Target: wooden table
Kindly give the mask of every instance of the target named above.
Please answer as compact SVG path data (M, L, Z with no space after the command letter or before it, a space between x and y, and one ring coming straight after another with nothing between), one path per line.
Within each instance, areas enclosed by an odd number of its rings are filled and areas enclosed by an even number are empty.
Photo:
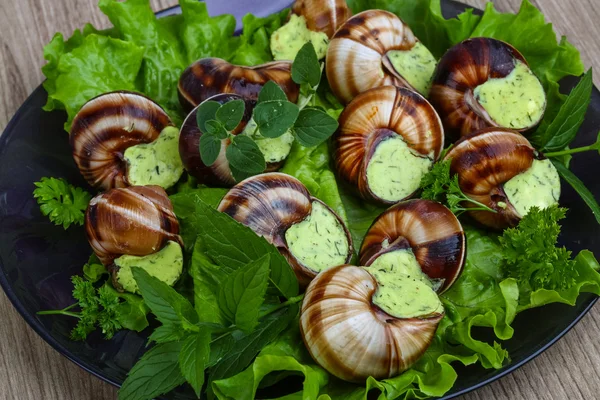
M43 80L40 69L43 64L42 48L58 30L67 34L89 21L100 28L110 24L96 6L97 0L0 0L0 131L4 129L9 120L26 98ZM4 293L0 291L0 399L55 400L116 399L116 389L87 373L60 355L35 334L11 305ZM595 399L600 394L600 306L596 306L573 330L548 351L511 375L463 397L464 400L523 399ZM600 18L600 0L579 0L567 2L563 0L533 0L554 25L559 34L564 34L581 50L586 66L600 67L600 28L597 23ZM496 5L500 11L517 11L521 0L497 0ZM177 0L150 0L156 11L176 4ZM462 0L474 6L483 7L485 0ZM595 84L600 87L600 73L595 76Z

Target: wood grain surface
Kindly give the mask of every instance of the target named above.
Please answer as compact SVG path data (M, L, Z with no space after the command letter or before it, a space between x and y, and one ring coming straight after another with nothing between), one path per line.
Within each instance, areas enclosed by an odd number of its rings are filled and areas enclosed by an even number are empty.
M97 0L0 0L0 133L26 98L43 80L40 69L43 64L42 48L58 30L68 34L88 21L101 28L110 24L96 6ZM49 400L116 399L116 389L87 373L63 357L43 341L23 320L0 289L0 400ZM573 330L548 351L514 373L492 384L462 397L463 400L538 399L600 399L600 306L596 306ZM600 24L600 0L533 0L554 25L557 32L568 36L569 40L581 50L586 67L600 67ZM521 0L496 0L496 7L502 11L517 11ZM156 11L176 4L177 0L150 0ZM471 5L482 8L486 2L482 0L462 0ZM595 85L600 86L600 73L595 76Z

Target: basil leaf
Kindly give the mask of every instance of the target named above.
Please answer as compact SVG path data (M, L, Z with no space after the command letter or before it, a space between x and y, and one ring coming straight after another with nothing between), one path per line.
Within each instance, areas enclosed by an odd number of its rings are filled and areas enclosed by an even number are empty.
M235 270L243 267L251 261L257 260L266 254L270 255L270 279L284 297L289 298L298 295L298 281L287 261L276 248L249 228L239 223L227 215L216 210L197 198L195 212L188 219L188 223L197 227L197 233L200 239L195 246L202 246L200 250L214 261L219 267Z
M245 266L236 270L223 281L220 288L218 302L222 312L230 322L236 325L236 327L245 332L250 333L258 323L259 314L260 308L263 303L269 279L269 270L270 258L268 253L256 260L251 262Z
M217 110L221 107L221 104L217 102L208 100L201 103L198 108L196 114L197 124L199 128L202 132L207 132L205 125L207 121L216 119L216 114Z
M561 163L557 160L551 159L551 161L556 168L560 176L568 183L574 188L591 210L598 223L600 224L600 206L595 199L593 194L589 191L582 181L566 167Z
M144 300L146 304L162 324L194 324L198 322L198 316L189 301L181 295L174 289L158 279L149 275L143 268L133 267L132 272Z
M571 92L562 106L556 117L548 127L542 138L538 140L544 143L540 150L547 151L553 151L562 149L571 143L575 138L580 127L584 120L585 115L591 99L591 95L593 84L591 68L582 78L575 88Z
M306 108L301 111L294 125L293 131L297 140L302 146L309 147L317 146L326 140L335 132L338 127L338 122L325 112L314 108Z
M239 135L233 138L231 144L227 147L226 152L227 159L232 167L241 171L253 174L257 174L263 172L266 167L265 159L259 148L253 140L247 136Z
M210 382L232 376L240 372L250 364L258 352L268 344L277 338L288 326L295 318L298 312L298 307L296 304L269 315L261 322L256 329L249 334L245 335L239 331L232 334L235 340L237 339L225 356L210 369Z
M207 328L197 333L190 335L185 341L179 355L179 365L182 373L186 380L193 388L198 398L200 398L201 390L204 383L205 373L205 366L208 361L210 353L211 332Z
M298 116L299 112L298 106L288 101L274 100L259 103L254 110L254 119L262 136L270 138L276 138L282 135L292 127Z
M180 324L166 323L154 329L154 330L148 339L148 342L154 342L158 344L172 342L182 340L186 333Z
M262 102L275 100L286 101L287 97L285 93L278 84L273 81L268 81L263 87L260 92L258 98L258 103L262 103Z
M233 130L238 126L242 119L244 115L245 107L245 102L241 99L230 101L224 104L217 110L216 115L217 120L222 123L225 129L229 131Z
M207 166L213 165L216 161L220 153L222 144L221 140L217 136L213 134L205 133L200 138L199 145L199 149L202 162Z
M186 381L179 368L179 355L182 348L182 342L173 342L157 345L144 354L129 372L126 379L118 393L118 399L135 400L143 400L150 399L165 393L169 392Z
M300 84L306 83L313 87L318 85L321 77L321 70L319 61L313 45L310 41L301 48L293 62L292 67L292 78L295 83Z
M219 139L225 139L228 137L228 133L224 125L220 122L216 120L210 120L205 123L206 133L216 136Z

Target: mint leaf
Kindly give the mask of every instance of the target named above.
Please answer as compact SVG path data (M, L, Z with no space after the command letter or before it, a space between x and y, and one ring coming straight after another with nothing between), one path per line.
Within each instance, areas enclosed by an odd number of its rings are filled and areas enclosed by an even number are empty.
M560 176L568 183L574 188L591 210L596 220L600 225L600 206L597 202L593 195L581 180L566 167L560 162L552 158L551 161L556 168Z
M208 361L210 353L211 332L207 328L197 333L192 334L184 341L183 346L179 355L179 363L181 371L186 380L193 388L198 398L200 398L201 390L204 383L205 371L205 366Z
M321 78L321 68L313 44L310 41L301 48L293 62L292 67L292 80L298 84L302 84L306 83L313 87L318 85Z
M542 144L541 151L552 151L562 149L571 143L575 138L580 127L584 120L585 115L591 99L591 95L593 84L591 68L582 78L577 85L571 92L562 106L556 117L548 127L541 138L537 139L538 144Z
M230 101L224 104L217 110L216 115L217 120L222 123L225 129L229 131L233 130L238 126L242 119L244 115L245 107L245 102L241 99Z
M232 167L240 171L252 174L257 174L263 172L266 167L265 159L259 148L253 140L247 136L239 135L233 138L231 144L227 147L226 152L227 159Z
M205 124L206 129L206 133L216 136L219 139L225 139L228 137L228 133L226 129L221 122L220 122L216 120L208 120Z
M260 92L258 98L258 103L261 103L267 101L277 100L282 101L286 101L287 97L285 93L278 84L273 81L268 81L263 87Z
M204 252L201 239L197 239L192 254L192 258L190 268L190 273L193 279L194 287L194 305L200 320L206 322L220 323L225 324L225 319L218 305L218 295L219 289L231 269L225 268L215 265L209 257Z
M317 146L326 140L335 132L338 127L338 122L324 111L312 108L308 108L301 111L294 125L293 131L297 140L302 146L309 147Z
M166 323L154 329L154 330L148 339L148 343L154 342L158 344L182 340L186 333L180 324Z
M225 356L210 369L210 382L232 376L240 372L248 366L261 349L278 337L280 333L284 331L295 318L298 312L298 305L293 305L269 315L258 325L256 329L249 334L245 335L240 332L235 332L231 335L238 340L233 344Z
M202 253L207 255L218 266L232 270L244 267L250 262L259 259L266 254L270 254L270 279L283 296L289 298L298 295L298 282L292 269L285 258L280 254L276 247L269 243L249 228L239 223L227 215L212 208L197 197L195 204L195 212L189 217L187 223L195 225L200 241L195 244L202 246Z
M258 321L260 308L263 303L269 279L269 270L270 258L268 253L256 260L251 262L245 266L236 270L223 281L220 288L218 302L221 310L228 320L234 324L241 330L248 333L257 325Z
M204 133L200 138L199 145L199 149L202 162L207 166L213 165L216 161L220 153L222 142L216 135L208 133Z
M217 111L221 106L221 104L215 101L208 100L201 103L198 108L196 114L197 124L199 128L202 132L207 132L207 129L205 125L207 121L216 119L216 115Z
M179 341L157 345L144 354L127 375L127 378L118 392L118 398L125 400L147 400L168 392L186 381L179 368L179 356L183 344Z
M137 267L133 267L132 272L144 301L154 315L164 324L180 324L184 326L187 324L194 324L198 322L198 316L189 301L181 295L174 289L158 279L150 275L144 270Z
M262 136L270 138L276 138L282 135L291 128L298 117L299 111L298 106L286 100L271 100L260 103L255 107L253 117Z

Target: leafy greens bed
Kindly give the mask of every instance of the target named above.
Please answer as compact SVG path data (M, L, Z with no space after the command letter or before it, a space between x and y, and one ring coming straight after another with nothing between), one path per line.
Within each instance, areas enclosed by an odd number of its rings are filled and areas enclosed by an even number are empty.
M209 397L251 399L259 388L269 386L289 375L304 375L302 391L285 398L324 399L361 399L374 390L384 399L439 397L451 389L457 377L453 364L480 364L485 368L501 368L511 361L500 342L513 336L512 322L519 311L555 302L573 305L581 292L600 294L600 266L591 252L583 251L572 258L567 249L555 247L565 211L556 207L530 212L517 227L498 234L475 228L464 220L468 251L465 269L452 288L441 296L446 314L428 351L411 369L394 378L378 381L370 377L364 385L348 384L332 376L314 362L304 347L298 327L299 286L285 259L262 238L214 209L227 190L199 186L191 179L180 182L170 197L181 225L188 276L173 289L139 269L133 272L143 298L117 292L107 283L96 289L93 285L107 273L94 256L84 268L85 280L74 277L75 293L82 312L52 311L81 318L72 336L81 340L98 325L109 339L119 328L141 330L148 326L148 309L162 324L149 338L155 344L132 370L120 393L120 399L146 399L165 393L188 381L199 396L205 389ZM115 27L101 32L89 25L66 40L58 33L43 52L48 63L43 69L49 95L46 110L65 109L69 117L64 128L69 129L75 115L90 98L115 90L140 91L160 104L179 125L185 116L178 99L177 83L184 68L201 57L220 57L235 64L252 66L272 60L269 36L286 21L288 10L263 18L246 15L242 34L234 37L235 19L228 15L209 17L205 4L192 0L181 0L182 14L157 20L146 0L100 0L100 7ZM582 195L600 222L600 210L592 195L567 168L571 151L565 150L578 133L592 90L592 71L587 72L568 98L559 92L560 79L585 73L579 53L564 37L559 42L543 15L527 0L516 15L498 13L490 2L481 17L469 10L454 19L443 18L439 0L347 0L354 13L368 9L384 9L399 15L438 59L452 46L470 37L493 37L510 43L524 55L546 91L548 104L544 118L531 139L538 150L557 156L552 160L561 175ZM282 171L300 179L314 196L322 200L346 220L356 246L361 243L366 231L383 208L362 202L335 180L327 142L308 149L295 142ZM42 204L42 211L58 224L82 223L89 197L79 189L69 187L64 181L49 179L40 183L35 195ZM446 171L432 176L431 188L424 187L426 196L441 201L453 188ZM336 119L342 108L323 81L313 101ZM473 327L491 328L498 339L490 344L473 338ZM600 145L594 144L584 149L597 150ZM280 304L278 295L288 299Z

